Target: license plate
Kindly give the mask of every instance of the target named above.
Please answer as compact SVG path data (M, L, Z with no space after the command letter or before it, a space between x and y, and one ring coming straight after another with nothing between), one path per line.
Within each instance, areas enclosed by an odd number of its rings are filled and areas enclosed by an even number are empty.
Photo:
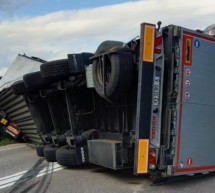
M159 77L155 77L154 81L153 96L153 105L157 105L155 106L159 105L159 95L160 85L160 81Z

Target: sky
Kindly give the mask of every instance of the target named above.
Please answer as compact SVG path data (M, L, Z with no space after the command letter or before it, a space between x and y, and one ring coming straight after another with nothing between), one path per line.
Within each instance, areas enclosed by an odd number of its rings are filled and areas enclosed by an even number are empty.
M162 26L171 24L178 25L192 29L203 29L209 25L215 23L215 1L213 0L130 0L51 0L0 0L0 75L3 75L15 59L18 54L25 54L28 56L35 56L48 61L50 60L66 58L68 53L90 52L94 52L100 43L105 40L117 40L127 42L140 34L140 23L145 22L157 24L157 21L162 21Z

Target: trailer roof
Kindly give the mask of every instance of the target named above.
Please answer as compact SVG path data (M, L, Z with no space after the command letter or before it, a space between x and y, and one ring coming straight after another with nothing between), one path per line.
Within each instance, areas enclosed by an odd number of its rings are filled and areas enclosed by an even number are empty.
M46 61L44 61L41 59L34 57L29 57L25 55L21 55L19 54L16 58L0 81L0 92L5 89L11 86L15 81L23 79L23 75L24 75L31 72L39 71L40 69L40 64L41 64Z

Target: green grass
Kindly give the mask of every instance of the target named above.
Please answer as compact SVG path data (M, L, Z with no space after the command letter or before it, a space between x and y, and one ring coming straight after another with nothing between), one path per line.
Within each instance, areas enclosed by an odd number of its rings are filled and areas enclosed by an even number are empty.
M16 143L17 142L13 139L6 138L2 139L0 141L0 146L2 146Z

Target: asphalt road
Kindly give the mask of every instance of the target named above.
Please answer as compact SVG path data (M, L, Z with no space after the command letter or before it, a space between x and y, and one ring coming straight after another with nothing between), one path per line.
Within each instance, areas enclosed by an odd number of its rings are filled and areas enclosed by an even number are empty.
M160 185L153 186L148 176L137 177L133 176L131 170L114 171L93 165L89 165L84 167L72 168L64 168L56 163L48 163L42 158L37 157L34 147L27 144L16 144L0 147L0 193L143 193L158 193L187 193L185 192L194 193L215 193L215 175L181 181Z

